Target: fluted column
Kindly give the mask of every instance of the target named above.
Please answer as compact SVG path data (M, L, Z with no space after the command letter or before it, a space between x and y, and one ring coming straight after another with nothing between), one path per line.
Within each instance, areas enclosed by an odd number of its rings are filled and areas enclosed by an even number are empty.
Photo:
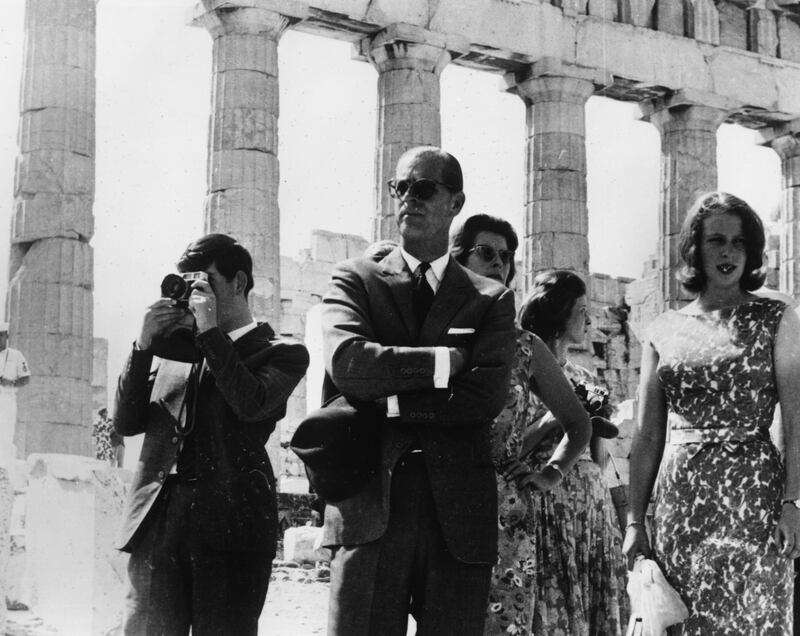
M644 117L658 128L661 135L661 195L659 215L659 295L662 309L679 307L691 298L683 289L675 276L681 265L678 242L681 226L691 205L702 193L717 189L717 129L724 119L726 114L725 108L689 101L679 94L667 100L659 100Z
M15 207L11 232L10 281L7 302L11 345L24 353L32 371L31 384L18 392L18 413L15 442L20 457L39 451L91 455L93 322L93 254L89 242L94 232L93 211L95 179L95 59L96 0L26 0L25 43L20 109L19 146L15 183Z
M278 42L285 29L298 19L305 9L290 2L285 3L290 14L286 15L259 8L238 6L236 2L204 2L196 11L192 25L206 27L213 39L212 109L209 126L208 187L205 208L205 231L226 233L236 237L253 255L255 287L250 295L250 305L257 319L267 321L278 331L280 314L280 237L278 133L279 101L278 68Z
M527 132L525 166L526 176L523 236L523 290L529 289L536 272L550 268L572 269L588 281L589 261L585 131L585 104L594 91L594 82L587 78L536 73L537 68L535 64L528 75L507 79L511 89L525 101Z
M800 120L796 120L783 128L768 132L763 137L763 144L773 148L781 159L782 175L782 195L780 211L779 285L780 290L800 299Z
M440 73L453 58L468 50L468 43L463 38L433 33L408 25L392 25L376 34L362 40L356 46L356 56L370 61L378 71L378 113L375 170L376 179L375 194L375 212L372 236L373 240L398 238L398 231L393 215L394 207L385 184L394 174L398 159L408 149L418 145L441 145L440 98Z

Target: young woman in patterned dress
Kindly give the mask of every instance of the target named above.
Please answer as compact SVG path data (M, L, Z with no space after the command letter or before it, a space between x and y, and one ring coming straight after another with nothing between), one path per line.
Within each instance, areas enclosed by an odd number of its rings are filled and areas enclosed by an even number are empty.
M800 319L783 301L752 294L763 282L764 229L759 218L746 202L730 194L715 192L702 196L689 212L680 234L680 251L685 265L679 279L696 298L681 309L668 311L654 320L642 352L639 419L631 451L631 498L624 548L630 568L637 554L653 555L690 609L690 618L670 633L692 635L784 636L792 632L792 560L800 554ZM777 402L781 407L785 454L784 464L768 433ZM658 475L652 549L645 527L645 513Z
M543 636L613 636L623 633L627 619L626 571L621 549L622 540L615 507L601 470L607 455L602 439L596 435L573 469L557 487L547 492L532 492L533 523L536 529L534 545L536 568L534 588L534 633ZM609 414L602 407L607 391L599 387L599 379L586 369L566 360L569 346L584 344L590 322L587 312L586 287L582 279L574 273L566 270L550 270L538 274L519 314L521 327L538 335L553 353L588 411L599 416ZM534 413L543 415L528 428L522 452L530 455L532 466L545 462L561 439L561 434L546 406L534 400ZM591 418L598 428L604 424L602 420Z
M557 486L577 460L589 441L590 425L588 417L552 355L543 342L531 332L520 329L517 341L516 358L506 406L493 425L491 432L493 459L498 470L498 559L494 568L484 633L488 635L512 634L526 636L532 635L534 573L542 566L537 562L534 541L537 530L533 522L530 490L544 491ZM481 213L468 218L451 237L451 252L458 262L479 274L509 285L514 275L514 251L518 244L517 237L509 222ZM562 442L545 463L535 470L520 458L523 434L535 411L544 401L563 422L565 434ZM534 389L543 397L537 399Z

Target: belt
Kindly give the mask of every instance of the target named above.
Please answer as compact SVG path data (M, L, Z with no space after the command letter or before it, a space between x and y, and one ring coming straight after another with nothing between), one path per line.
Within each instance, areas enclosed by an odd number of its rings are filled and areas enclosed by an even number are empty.
M720 428L679 428L671 429L669 443L674 445L697 444L712 444L732 442L744 443L763 442L770 442L769 430L764 427L749 428L737 427L722 427Z

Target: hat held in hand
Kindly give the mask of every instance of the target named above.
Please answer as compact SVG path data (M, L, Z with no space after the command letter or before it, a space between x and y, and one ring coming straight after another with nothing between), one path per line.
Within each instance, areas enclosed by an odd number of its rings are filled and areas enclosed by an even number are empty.
M341 395L306 416L293 435L289 448L304 462L309 481L315 492L326 501L333 502L341 501L358 493L377 474L380 463L379 429L383 416L374 408L356 409Z

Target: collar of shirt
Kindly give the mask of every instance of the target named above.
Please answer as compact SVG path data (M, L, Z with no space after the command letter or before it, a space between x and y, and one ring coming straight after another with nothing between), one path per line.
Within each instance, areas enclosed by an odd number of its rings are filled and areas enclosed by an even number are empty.
M450 256L447 252L444 255L430 262L430 267L426 273L426 278L435 294L438 290L439 284L443 278ZM415 272L421 261L409 253L401 246L401 253L412 272Z
M250 331L256 328L258 324L254 319L252 322L242 327L236 329L227 333L227 336L232 340L230 341L235 341L243 336Z

